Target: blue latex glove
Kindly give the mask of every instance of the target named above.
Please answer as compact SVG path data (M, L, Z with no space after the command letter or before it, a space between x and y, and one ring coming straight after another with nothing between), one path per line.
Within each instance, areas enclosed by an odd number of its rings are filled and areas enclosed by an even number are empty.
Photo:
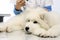
M23 11L21 10L16 10L14 7L14 11L15 15L17 15L21 13Z
M50 6L45 6L44 9L45 7L48 11L52 11L52 7Z

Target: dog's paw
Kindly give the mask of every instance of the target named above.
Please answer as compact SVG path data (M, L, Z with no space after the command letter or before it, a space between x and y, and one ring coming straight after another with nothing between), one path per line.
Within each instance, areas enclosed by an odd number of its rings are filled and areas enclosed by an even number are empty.
M56 38L57 36L53 34L48 33L50 34L47 33L47 34L41 36L41 37L46 38Z
M6 30L6 32L12 32L14 30L10 27L7 27Z
M33 34L39 37L40 37L46 33L46 30L42 29L38 29L40 30L36 30Z
M41 37L46 38L56 38L58 35L58 33L51 31L47 31L45 34L41 35Z
M6 27L2 26L0 26L0 32L5 32L6 31Z
M58 36L52 35L48 35L45 34L40 36L42 38L56 38Z

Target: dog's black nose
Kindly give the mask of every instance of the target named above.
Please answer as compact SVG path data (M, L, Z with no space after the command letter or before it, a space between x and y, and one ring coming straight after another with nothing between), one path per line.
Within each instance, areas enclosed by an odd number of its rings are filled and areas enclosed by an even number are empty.
M29 27L26 27L25 30L28 31L29 29Z
M25 0L27 1L29 0Z

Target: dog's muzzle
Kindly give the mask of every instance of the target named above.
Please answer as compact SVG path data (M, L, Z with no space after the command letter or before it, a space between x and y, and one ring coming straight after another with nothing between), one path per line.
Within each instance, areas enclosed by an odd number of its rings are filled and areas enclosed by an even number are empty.
M29 32L29 27L25 27L26 34L31 34L33 33Z
M28 33L29 28L30 27L25 27L25 29Z

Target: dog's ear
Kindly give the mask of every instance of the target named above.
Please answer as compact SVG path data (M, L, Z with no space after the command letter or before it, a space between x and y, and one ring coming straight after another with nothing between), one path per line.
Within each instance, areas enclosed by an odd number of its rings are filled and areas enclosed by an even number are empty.
M41 14L40 17L40 19L44 20L44 14Z
M40 18L41 19L36 19L40 25L42 29L43 27L46 31L47 30L49 29L49 25L43 20L42 21L43 17L42 19Z
M38 12L41 19L44 20L44 15L49 11L47 11L43 8L38 7L37 9L37 13Z
M44 20L44 14L39 14L40 19L43 20Z

